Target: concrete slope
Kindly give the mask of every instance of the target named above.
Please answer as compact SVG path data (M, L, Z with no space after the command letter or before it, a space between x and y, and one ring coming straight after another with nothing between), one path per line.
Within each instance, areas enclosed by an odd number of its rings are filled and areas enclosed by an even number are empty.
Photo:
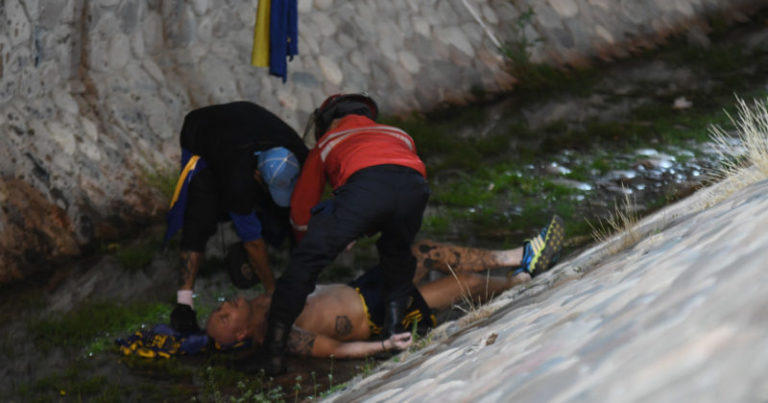
M751 185L712 206L706 207L724 186L706 189L643 220L635 229L640 241L622 248L624 241L617 238L595 247L537 277L527 288L510 290L491 304L486 318L473 321L467 319L442 326L429 346L384 365L381 370L329 398L334 401L551 402L677 402L768 401L768 274L768 179Z

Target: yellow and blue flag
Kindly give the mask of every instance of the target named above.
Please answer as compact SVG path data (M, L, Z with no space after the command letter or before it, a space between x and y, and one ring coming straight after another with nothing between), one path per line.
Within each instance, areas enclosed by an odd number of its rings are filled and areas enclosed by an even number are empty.
M282 77L284 83L287 78L287 63L286 58L292 61L293 56L298 54L298 17L297 0L272 0L271 4L270 21L270 74Z
M189 185L195 173L206 167L207 163L197 155L193 155L190 151L182 148L182 154L181 163L182 169L171 201L169 210L166 214L166 231L163 242L163 248L165 247L172 236L183 227L184 218L187 202Z
M269 46L270 14L270 6L271 0L259 0L254 31L254 38L251 59L251 65L258 67L269 67Z
M293 56L298 55L298 13L297 0L260 0L257 11L251 60L252 65L259 67L269 66L269 73L282 78L284 83L287 79L287 60L292 60Z

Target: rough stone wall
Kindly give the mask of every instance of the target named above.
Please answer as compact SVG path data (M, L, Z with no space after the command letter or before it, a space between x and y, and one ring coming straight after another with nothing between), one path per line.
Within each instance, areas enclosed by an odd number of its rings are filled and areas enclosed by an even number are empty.
M643 2L632 0L403 0L392 3L373 0L299 0L300 55L288 64L290 77L286 84L249 64L257 0L56 0L0 0L0 231L0 281L21 277L54 258L77 255L92 240L119 236L133 224L163 211L166 200L146 183L151 174L173 167L178 157L177 133L185 113L194 107L246 98L262 104L300 130L311 110L329 93L366 90L379 100L385 114L435 108L438 104L469 102L475 89L494 92L512 89L516 79L508 74L499 47L526 38L533 61L576 65L595 57L608 58L627 55L636 46L650 46L672 33L703 22L700 17L714 12L745 19L744 10L761 5L762 0L659 0ZM527 10L534 11L529 21L520 23Z

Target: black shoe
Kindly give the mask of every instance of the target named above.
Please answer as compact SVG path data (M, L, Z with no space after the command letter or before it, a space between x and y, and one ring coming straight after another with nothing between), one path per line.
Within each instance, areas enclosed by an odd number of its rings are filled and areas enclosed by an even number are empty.
M285 363L285 351L289 334L291 330L291 325L280 322L274 322L270 321L264 345L264 364L266 373L271 376L276 376L286 373L287 369Z
M262 372L268 376L274 377L287 373L284 354L289 333L290 327L283 323L277 322L269 324L264 345L255 352L233 362L231 368L242 372L253 373L257 373Z

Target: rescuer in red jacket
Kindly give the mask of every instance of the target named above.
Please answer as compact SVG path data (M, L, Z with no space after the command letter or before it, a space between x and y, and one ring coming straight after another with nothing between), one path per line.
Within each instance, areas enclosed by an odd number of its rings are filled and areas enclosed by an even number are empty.
M291 220L299 242L291 255L289 266L277 283L269 314L268 329L264 346L266 362L261 363L272 375L285 371L283 356L292 325L304 307L307 296L314 290L319 273L349 244L363 235L381 232L377 245L380 265L384 274L386 309L382 336L386 338L392 334L405 332L401 324L404 314L414 299L415 288L412 282L416 263L410 248L419 229L430 192L427 184L425 165L418 156L413 139L401 129L376 123L377 105L371 98L360 94L332 95L314 112L316 145L310 152L295 186L291 201ZM334 197L320 201L327 180L332 187Z

